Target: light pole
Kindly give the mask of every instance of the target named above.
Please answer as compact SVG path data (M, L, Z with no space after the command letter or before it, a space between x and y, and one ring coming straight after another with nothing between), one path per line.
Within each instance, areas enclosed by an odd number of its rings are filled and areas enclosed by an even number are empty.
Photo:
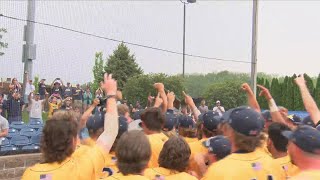
M252 41L251 60L251 86L255 95L256 95L257 77L257 45L258 23L258 0L253 0L253 4L252 23Z
M183 73L182 73L184 78L185 74L185 26L186 22L185 24L186 14L186 4L193 3L197 2L195 1L197 0L188 0L186 1L180 0L183 4L184 11L182 12L184 12L183 17Z

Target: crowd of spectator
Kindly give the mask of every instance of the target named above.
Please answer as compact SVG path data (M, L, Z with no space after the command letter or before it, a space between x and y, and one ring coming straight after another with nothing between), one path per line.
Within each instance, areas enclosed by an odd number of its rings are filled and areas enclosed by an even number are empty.
M213 109L209 110L204 99L198 108L190 95L183 92L185 106L174 107L175 96L174 92L167 91L162 83L155 83L154 87L158 93L155 97L149 95L147 107L143 108L138 101L134 107L122 99L122 94L117 88L117 82L113 79L111 74L105 74L104 81L99 89L93 95L89 87L83 91L79 85L73 88L69 82L65 87L61 79L57 78L52 84L50 95L46 88L44 79L39 84L39 93L34 93L34 88L31 81L24 92L27 97L21 98L21 86L13 81L9 88L11 93L5 101L0 97L2 104L0 120L0 136L4 137L13 122L20 121L24 106L28 103L30 122L37 122L44 123L42 119L42 111L48 106L48 119L41 130L40 149L42 156L42 162L28 168L21 179L143 179L159 180L170 179L192 180L201 179L207 180L212 179L231 180L235 179L252 180L268 179L279 180L291 179L316 180L320 179L320 111L308 90L303 76L296 77L295 81L299 88L305 108L310 115L303 119L295 115L290 115L285 107L278 106L267 88L259 85L260 93L268 103L270 109L262 112L254 94L246 82L240 87L247 96L249 105L232 108L226 111L218 99ZM6 115L9 121L2 115Z

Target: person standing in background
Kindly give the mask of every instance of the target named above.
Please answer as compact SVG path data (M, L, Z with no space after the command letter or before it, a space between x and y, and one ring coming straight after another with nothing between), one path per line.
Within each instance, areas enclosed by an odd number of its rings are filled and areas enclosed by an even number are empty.
M35 94L34 98L32 98L32 93L30 93L30 95L28 97L30 104L29 122L35 121L39 121L43 123L42 116L42 111L45 101L46 100L40 100L40 94L38 93Z
M70 82L67 82L67 86L64 88L63 97L64 99L68 97L72 97L72 85L71 87Z
M4 109L8 110L7 111L8 119L9 123L13 122L14 121L22 121L22 113L24 110L24 102L25 101L21 100L21 95L18 93L13 93L11 98L7 100L5 106L4 104Z
M63 94L63 88L64 86L62 80L60 78L56 78L53 82L51 86L51 94L59 94L60 96L61 98Z
M41 79L38 85L39 89L40 98L41 100L45 99L45 98L47 91L46 90L45 79Z
M213 109L213 111L219 113L220 116L222 116L222 115L225 111L224 107L220 105L222 104L221 103L218 99L216 102L216 105Z
M0 105L1 107L5 105L4 104L7 102L4 100L4 94L1 94L0 92ZM0 115L4 117L6 117L6 111L4 110L0 112Z
M88 86L85 92L84 91L83 98L84 110L87 110L87 107L92 104L92 99L93 97L89 87Z
M83 91L80 86L80 84L77 84L75 90L74 88L73 94L74 104L76 104L82 107L83 97Z
M26 84L24 98L25 108L26 106L28 112L30 108L28 107L29 101L29 95L35 91L35 87L32 83L32 79L29 79L28 72L25 72L25 78L27 83Z
M10 99L14 96L11 96L15 93L21 93L22 87L20 83L18 82L17 78L13 78L11 84L9 86L9 94L8 99Z
M101 88L98 88L95 93L95 98L99 98L97 99L103 98L103 92Z
M204 99L201 101L201 104L198 109L199 109L200 113L203 114L207 112L208 112L208 106L205 105L206 103Z

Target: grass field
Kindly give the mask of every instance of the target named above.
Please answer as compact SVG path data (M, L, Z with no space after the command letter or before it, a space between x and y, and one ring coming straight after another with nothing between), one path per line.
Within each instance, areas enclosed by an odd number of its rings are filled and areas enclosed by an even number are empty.
M27 111L24 111L22 114L22 120L26 123L30 122L29 121L29 113L28 115ZM48 113L46 112L44 113L42 113L42 117L44 118L42 118L44 122L47 120Z

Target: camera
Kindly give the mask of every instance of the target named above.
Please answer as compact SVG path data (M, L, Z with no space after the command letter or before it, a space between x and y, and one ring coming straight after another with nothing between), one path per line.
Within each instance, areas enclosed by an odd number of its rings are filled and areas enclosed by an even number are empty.
M107 98L99 98L100 104L99 102L98 106L105 106L106 104Z

